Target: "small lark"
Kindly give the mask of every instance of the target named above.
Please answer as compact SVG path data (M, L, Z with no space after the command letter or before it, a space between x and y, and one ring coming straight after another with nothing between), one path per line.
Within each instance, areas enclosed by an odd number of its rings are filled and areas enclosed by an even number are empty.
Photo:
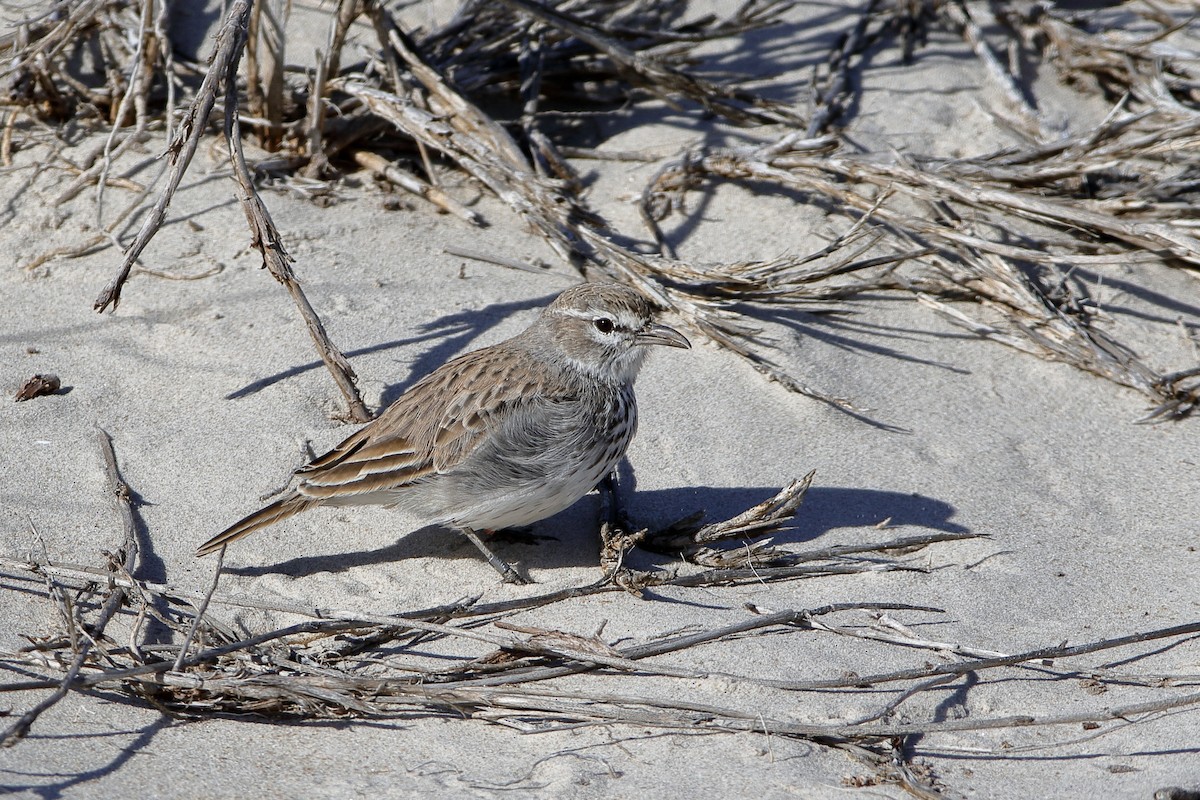
M510 566L493 555L476 533L537 522L571 506L617 467L637 429L637 413L633 384L650 344L689 348L690 342L675 329L654 322L652 306L634 290L612 283L585 283L566 290L544 309L530 327L513 338L453 359L413 386L378 417L330 451L295 472L296 484L285 496L245 518L203 544L196 555L207 555L242 537L314 506L372 504L398 507L429 522L460 529L478 547L507 582L524 582Z

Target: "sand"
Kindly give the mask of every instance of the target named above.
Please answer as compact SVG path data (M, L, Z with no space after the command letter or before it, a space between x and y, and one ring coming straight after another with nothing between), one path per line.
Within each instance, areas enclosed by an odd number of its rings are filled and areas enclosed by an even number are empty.
M516 615L511 622L601 636L611 644L744 619L747 603L776 610L855 602L899 602L940 607L945 614L895 614L926 637L1005 654L1189 623L1200 618L1196 420L1138 426L1146 398L1090 375L974 338L913 302L885 296L854 303L849 318L794 314L762 319L783 366L812 385L866 407L876 426L784 389L700 336L691 351L655 352L638 384L642 428L630 451L633 519L654 526L702 508L715 518L732 515L814 468L817 479L783 544L798 547L873 541L932 530L986 537L938 544L907 557L916 569L767 584L601 595ZM21 191L39 149L17 153L19 169L0 174L0 195L8 204L0 230L0 387L8 398L29 375L54 372L65 387L54 396L0 404L0 556L97 564L120 540L95 429L111 434L124 477L139 496L140 578L203 591L213 564L191 556L196 545L249 511L300 464L306 440L319 452L354 430L336 417L345 409L284 290L259 268L220 148L203 146L143 264L189 281L134 274L115 313L96 315L91 303L121 261L113 247L23 270L39 253L85 240L97 227L96 193L54 202L71 175L51 169ZM905 797L898 785L851 788L871 771L842 753L786 736L606 724L531 734L485 721L436 717L288 722L250 715L166 716L140 700L110 690L71 694L38 721L28 739L0 753L0 788L27 797L455 796L492 797ZM411 199L400 208L365 173L348 173L326 205L282 186L262 191L312 302L358 374L367 405L376 410L450 356L511 336L575 276L503 203L483 194L474 206L491 224L480 231ZM222 591L277 602L345 607L383 614L480 595L485 603L532 591L504 585L461 537L376 508L314 510L231 547ZM908 740L907 753L949 790L969 797L1146 797L1163 786L1200 786L1196 706L1114 722L929 734ZM880 52L848 132L863 147L953 156L987 152L1009 140L986 110L994 94L961 40L937 33L915 67ZM894 722L1084 713L1187 693L1121 682L1097 686L1061 671L1108 666L1123 674L1198 674L1196 641L1176 639L1066 660L1057 668L961 678L904 705ZM751 260L816 249L845 222L798 205L794 196L723 185L693 196L698 223L666 228L685 260ZM763 677L805 680L917 667L944 656L812 632L718 642L660 663ZM1129 267L1105 275L1104 307L1149 362L1167 370L1195 364L1195 347L1179 331L1200 324L1194 273ZM876 691L786 694L728 681L626 677L618 684L580 677L573 685L718 703L796 722L851 722L887 702ZM501 554L526 568L541 592L597 579L595 495L532 529L544 542L501 544ZM733 143L746 134L654 105L617 125L588 131L599 148L667 155L703 137ZM0 576L0 652L61 628L42 586ZM655 164L588 161L591 203L619 230L642 236L630 197L654 174ZM777 90L802 103L809 68L824 55L808 45L783 51ZM449 246L554 266L546 276L515 272L446 255ZM224 608L211 612L249 633L292 622L286 614ZM135 179L149 179L165 142L154 135L121 165ZM18 714L46 695L44 691L0 695L0 710ZM103 141L80 131L63 153L77 158ZM449 171L450 191L469 201L479 189ZM793 13L790 32L797 33L826 7ZM104 214L122 206L129 192L109 187ZM1064 86L1049 98L1082 102ZM29 676L10 666L6 682Z

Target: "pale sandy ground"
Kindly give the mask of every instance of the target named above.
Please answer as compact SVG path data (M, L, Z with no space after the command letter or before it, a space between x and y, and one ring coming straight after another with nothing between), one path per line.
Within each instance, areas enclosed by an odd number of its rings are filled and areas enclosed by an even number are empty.
M638 487L630 511L643 524L663 522L698 508L728 516L813 468L817 481L784 544L846 544L932 529L972 531L990 538L937 545L914 557L929 569L720 589L663 591L647 602L614 593L522 614L513 621L589 634L603 621L610 643L740 619L746 602L779 609L843 602L895 601L943 607L945 616L899 615L930 637L1008 653L1191 622L1200 616L1196 421L1140 427L1144 398L1072 369L969 338L911 302L886 297L854 305L855 316L837 321L796 314L771 322L785 365L812 385L851 398L905 433L887 432L770 384L743 363L700 339L693 350L656 353L638 383L643 427L629 454ZM297 466L306 437L320 451L352 430L333 419L341 403L284 292L258 267L223 161L204 147L144 261L149 267L179 274L220 273L192 282L135 275L116 314L96 315L91 302L120 262L114 249L25 272L20 266L50 247L78 242L95 226L95 194L58 207L53 199L69 176L51 170L16 197L27 171L0 174L0 197L10 203L0 227L0 387L8 398L34 372L57 372L67 389L54 397L0 405L0 554L41 553L32 525L53 559L93 563L120 540L93 431L110 431L125 477L139 494L145 579L205 587L212 564L192 558L194 546L244 513ZM257 717L175 720L123 695L72 695L42 718L27 741L0 753L0 789L31 797L451 796L494 797L901 797L899 787L847 788L842 781L867 771L839 753L779 736L670 734L626 725L531 735L477 721L430 719L285 724ZM371 180L351 174L327 208L284 190L264 193L314 305L352 361L373 409L451 355L512 335L568 280L484 267L443 253L452 245L524 260L553 259L550 250L497 201L477 205L493 225L480 232L420 205L393 212ZM389 612L447 602L475 592L495 601L527 590L502 585L469 545L447 531L422 530L383 510L318 510L249 538L230 550L223 590L264 598ZM1150 797L1160 786L1200 786L1199 719L1191 708L1088 732L1078 725L927 736L912 743L915 758L954 791L972 797ZM850 130L859 145L958 155L989 150L1007 140L985 111L990 96L978 65L958 41L938 35L913 67L880 53ZM846 224L783 198L725 187L692 198L704 222L673 231L683 258L743 260L811 250ZM937 656L808 632L712 645L679 657L689 667L800 680L920 666ZM1013 672L1006 681L958 682L903 707L899 720L1080 712L1168 696L1164 690L1115 685L1095 695L1079 682ZM1101 296L1120 331L1156 366L1172 370L1195 362L1177 323L1200 325L1195 276L1130 269L1107 274ZM543 591L596 578L594 496L534 529L557 539L540 545L504 544L501 553L525 565ZM881 700L871 692L786 696L715 681L657 681L657 691L806 722L849 721L876 708ZM591 131L601 147L666 154L703 136L734 142L739 134L658 112ZM39 587L0 581L0 649L10 651L58 624ZM624 200L653 174L654 166L587 162L595 177L591 201L621 230L638 233L636 210ZM1154 643L1070 662L1152 673L1197 673L1200 649L1193 640L1167 649ZM823 56L800 24L784 32L809 45L763 49L787 75L775 91L801 97L808 66ZM287 621L276 614L219 612L252 632ZM21 712L42 694L0 696L0 708ZM1082 120L1097 109L1065 105L1052 112ZM76 157L98 143L78 134L67 152ZM109 189L107 214L125 203L124 191ZM151 158L163 147L155 138L137 158ZM1051 85L1046 96L1079 102ZM617 687L637 694L640 678Z

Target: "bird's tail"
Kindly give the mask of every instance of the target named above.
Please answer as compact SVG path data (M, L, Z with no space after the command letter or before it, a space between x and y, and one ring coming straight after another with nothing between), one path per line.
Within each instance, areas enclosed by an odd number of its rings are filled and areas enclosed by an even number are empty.
M320 503L319 499L305 497L294 492L247 516L207 541L198 548L195 555L201 557L217 551L226 545L260 529L266 527Z

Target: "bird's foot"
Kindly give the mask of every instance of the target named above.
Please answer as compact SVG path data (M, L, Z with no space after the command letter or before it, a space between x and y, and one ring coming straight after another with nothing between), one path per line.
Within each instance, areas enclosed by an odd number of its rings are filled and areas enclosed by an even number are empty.
M501 576L504 583L522 585L532 582L519 574L513 567L498 556L488 547L474 530L463 527L462 532L479 550L488 562Z

